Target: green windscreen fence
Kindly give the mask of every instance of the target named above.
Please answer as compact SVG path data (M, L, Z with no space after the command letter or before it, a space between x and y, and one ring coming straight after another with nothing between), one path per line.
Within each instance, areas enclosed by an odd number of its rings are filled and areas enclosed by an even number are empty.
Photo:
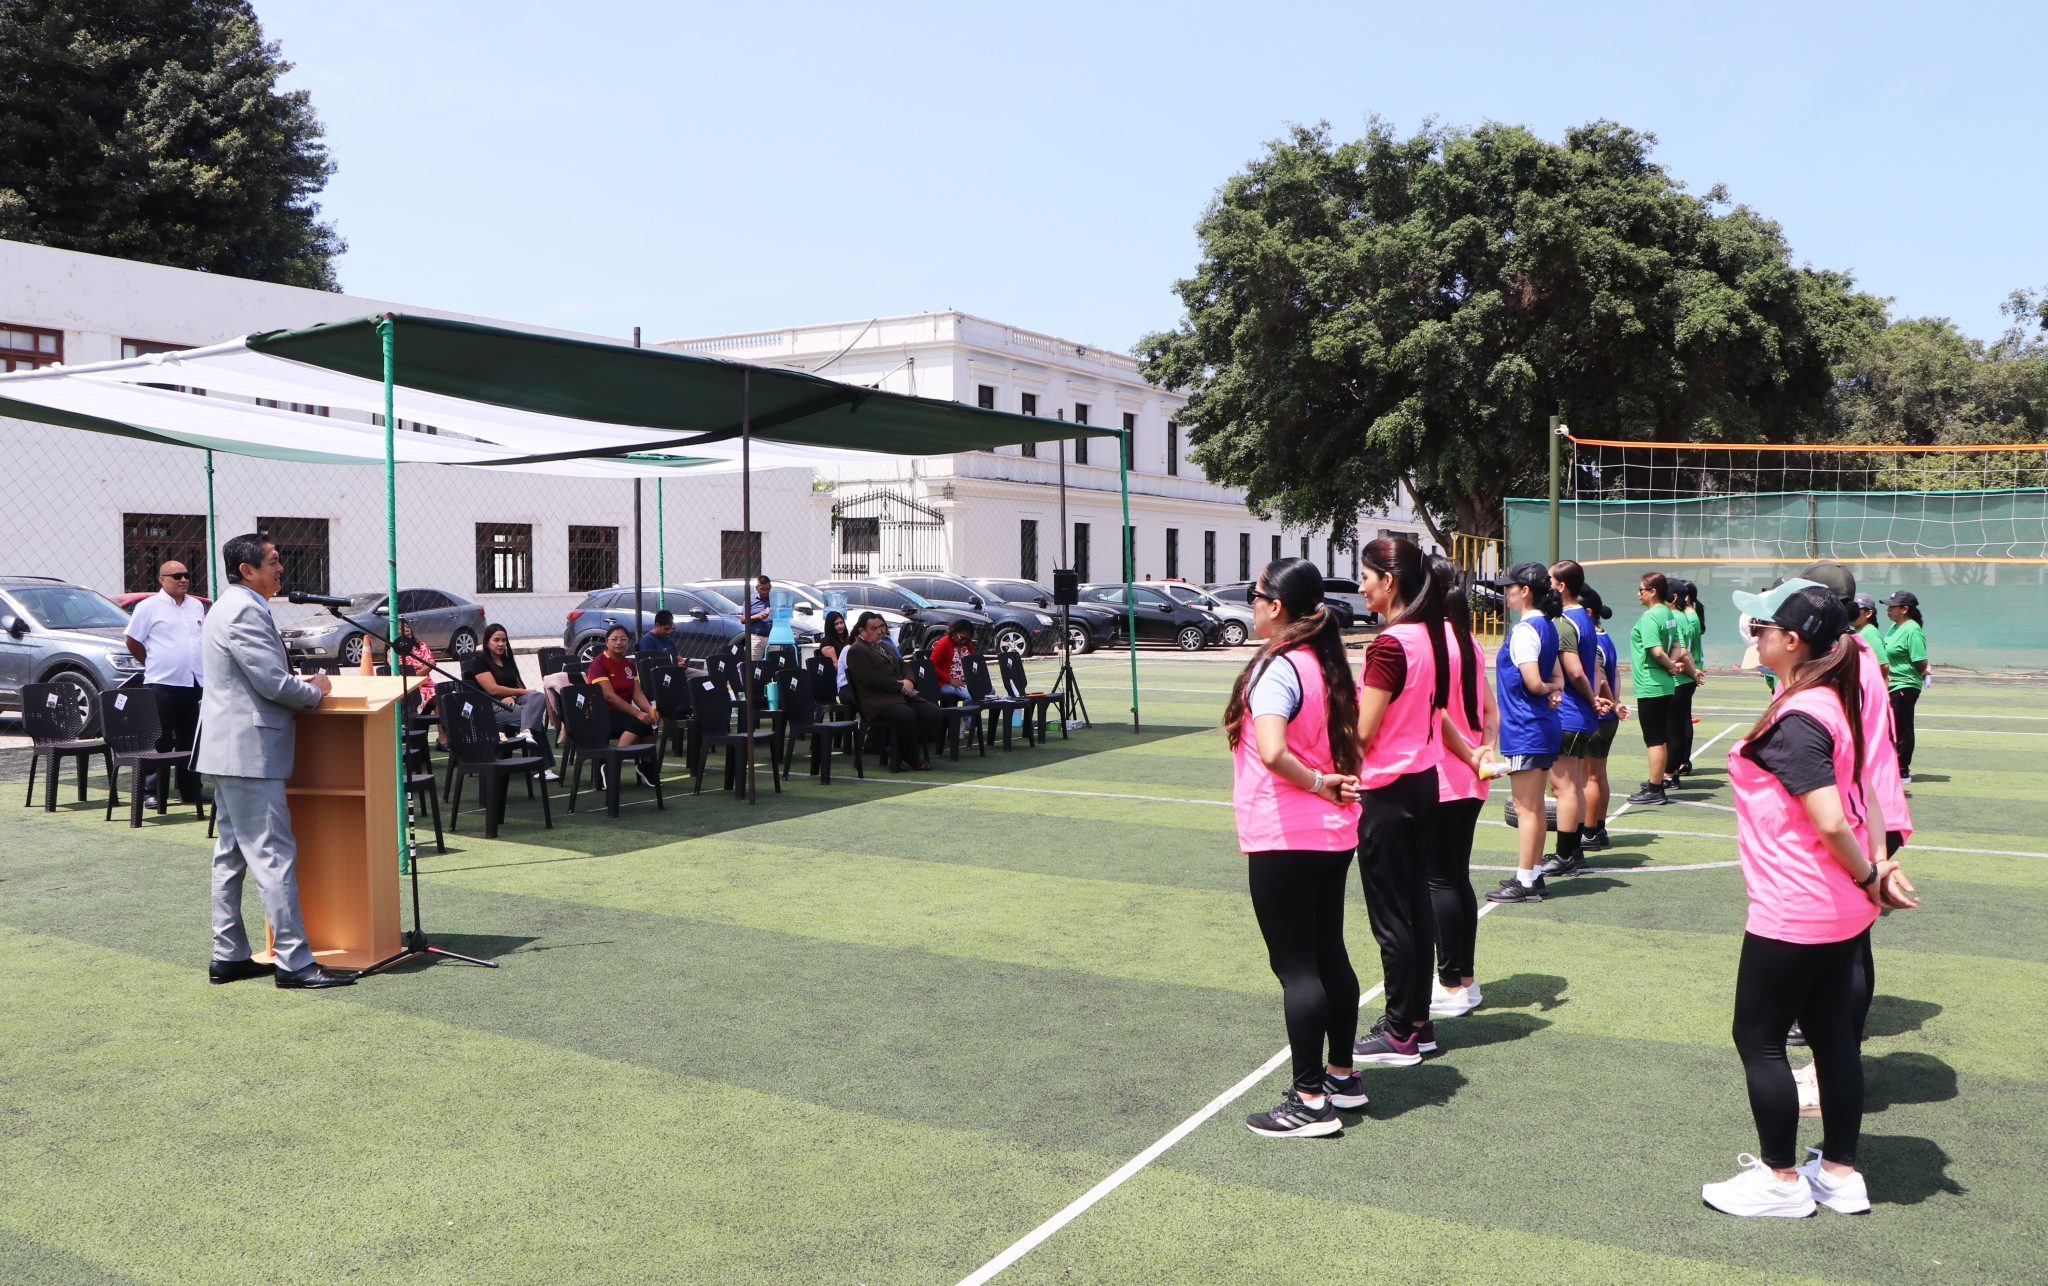
M1920 597L1934 667L1991 673L2048 672L2048 488L1976 492L1790 492L1656 500L1563 501L1559 509L1559 554L1585 563L1589 580L1615 609L1617 622L1631 622L1637 610L1633 590L1643 572L1656 571L1696 582L1708 614L1709 663L1726 664L1741 652L1730 596L1735 590L1755 590L1819 558L1836 559L1851 568L1861 589L1880 599L1901 588ZM1545 499L1510 499L1506 505L1508 559L1544 561L1549 553L1549 504Z

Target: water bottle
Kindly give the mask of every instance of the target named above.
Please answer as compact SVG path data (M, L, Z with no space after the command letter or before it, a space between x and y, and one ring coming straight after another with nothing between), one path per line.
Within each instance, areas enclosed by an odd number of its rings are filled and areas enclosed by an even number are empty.
M1477 774L1480 781L1488 781L1507 773L1510 767L1508 760L1496 754L1488 754L1481 759Z

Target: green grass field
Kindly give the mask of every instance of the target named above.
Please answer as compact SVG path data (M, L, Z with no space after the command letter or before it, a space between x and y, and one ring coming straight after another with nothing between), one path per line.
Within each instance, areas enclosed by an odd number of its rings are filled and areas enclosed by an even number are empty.
M1095 730L917 776L797 784L751 809L684 788L661 814L637 791L618 823L590 811L543 831L523 800L496 842L469 831L423 865L428 926L445 945L500 959L501 970L419 966L321 995L206 984L208 840L190 816L133 830L68 801L54 817L7 801L0 888L0 1282L955 1282L974 1272L1269 1059L1285 1040L1230 823L1228 760L1214 724L1235 664L1154 656L1141 663L1148 731L1129 733L1121 662L1082 663ZM1757 1146L1727 1028L1743 902L1721 760L1764 697L1759 681L1724 674L1700 698L1704 773L1679 804L1615 819L1617 846L1539 907L1500 907L1479 926L1485 1009L1439 1025L1444 1052L1419 1068L1367 1070L1372 1105L1338 1140L1262 1141L1240 1124L1285 1089L1277 1070L1006 1269L999 1282L1417 1280L1472 1281L2038 1281L2047 1262L2048 806L2040 792L2048 719L2035 687L1938 682L1922 703L1911 869L1925 905L1880 923L1863 1156L1876 1211L1795 1222L1734 1220L1701 1207L1697 1189ZM1496 802L1474 861L1511 862ZM1378 958L1354 901L1352 955L1370 986ZM1613 774L1624 796L1643 770L1626 728Z

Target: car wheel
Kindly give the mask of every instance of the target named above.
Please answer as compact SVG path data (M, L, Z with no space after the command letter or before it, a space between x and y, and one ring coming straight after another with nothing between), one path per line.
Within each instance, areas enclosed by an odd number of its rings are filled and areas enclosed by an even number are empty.
M99 683L89 674L79 670L63 669L51 674L43 681L58 686L60 700L63 704L76 707L81 716L81 739L89 739L99 736L100 720L98 697L101 690Z
M1085 655L1091 652L1094 647L1092 634L1085 625L1070 622L1067 627L1068 644L1072 653Z
M1225 623L1222 635L1223 644L1233 647L1243 645L1247 640L1247 634L1246 629L1242 622L1232 620Z
M342 666L348 670L354 670L359 667L363 657L366 640L362 633L353 633L346 637L340 646L339 655Z
M468 627L457 629L451 636L449 646L451 653L458 657L467 657L475 651L478 643L476 634Z
M993 635L993 649L1000 654L1014 655L1022 658L1030 654L1029 638L1021 628L1006 625L998 628Z
M603 649L602 636L592 636L585 639L575 647L575 655L579 664L586 667L592 662Z
M1184 651L1198 651L1204 649L1205 643L1203 631L1199 626L1188 625L1181 628L1176 637L1177 646Z

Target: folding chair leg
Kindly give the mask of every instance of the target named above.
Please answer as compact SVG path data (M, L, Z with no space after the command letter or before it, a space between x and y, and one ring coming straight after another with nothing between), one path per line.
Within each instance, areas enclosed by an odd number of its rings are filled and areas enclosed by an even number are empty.
M608 817L615 818L619 816L620 793L625 762L624 758L613 758L604 765L606 788L605 792L606 812Z
M46 812L56 812L55 804L61 767L61 762L58 756L53 752L50 757L48 768L44 781L45 789L45 797L44 808Z
M87 767L86 756L80 754L76 759L76 788L78 801L84 803L87 799Z
M478 773L485 823L485 839L495 838L502 809L500 800L504 792L504 784L501 777L486 767Z
M654 789L657 806L657 811L665 811L665 803L663 779L657 756L657 764L654 775L655 780Z
M543 775L540 785L540 799L542 804L545 829L552 829L552 818L548 783Z
M430 777L426 785L425 793L429 801L437 852L445 854L447 850L444 841L440 811L438 804L438 794Z
M110 821L113 815L113 811L118 802L118 782L115 782L110 788L103 820Z
M455 766L452 762L450 766L452 785L449 791L450 806L448 820L448 829L454 831L459 829L459 813L463 784L468 774L455 772Z
M29 807L33 803L37 774L43 755L39 749L32 753L31 766L23 807Z
M141 764L131 767L130 822L131 829L140 829L142 822L144 797L141 786L142 776ZM160 782L158 789L162 790L163 786Z

